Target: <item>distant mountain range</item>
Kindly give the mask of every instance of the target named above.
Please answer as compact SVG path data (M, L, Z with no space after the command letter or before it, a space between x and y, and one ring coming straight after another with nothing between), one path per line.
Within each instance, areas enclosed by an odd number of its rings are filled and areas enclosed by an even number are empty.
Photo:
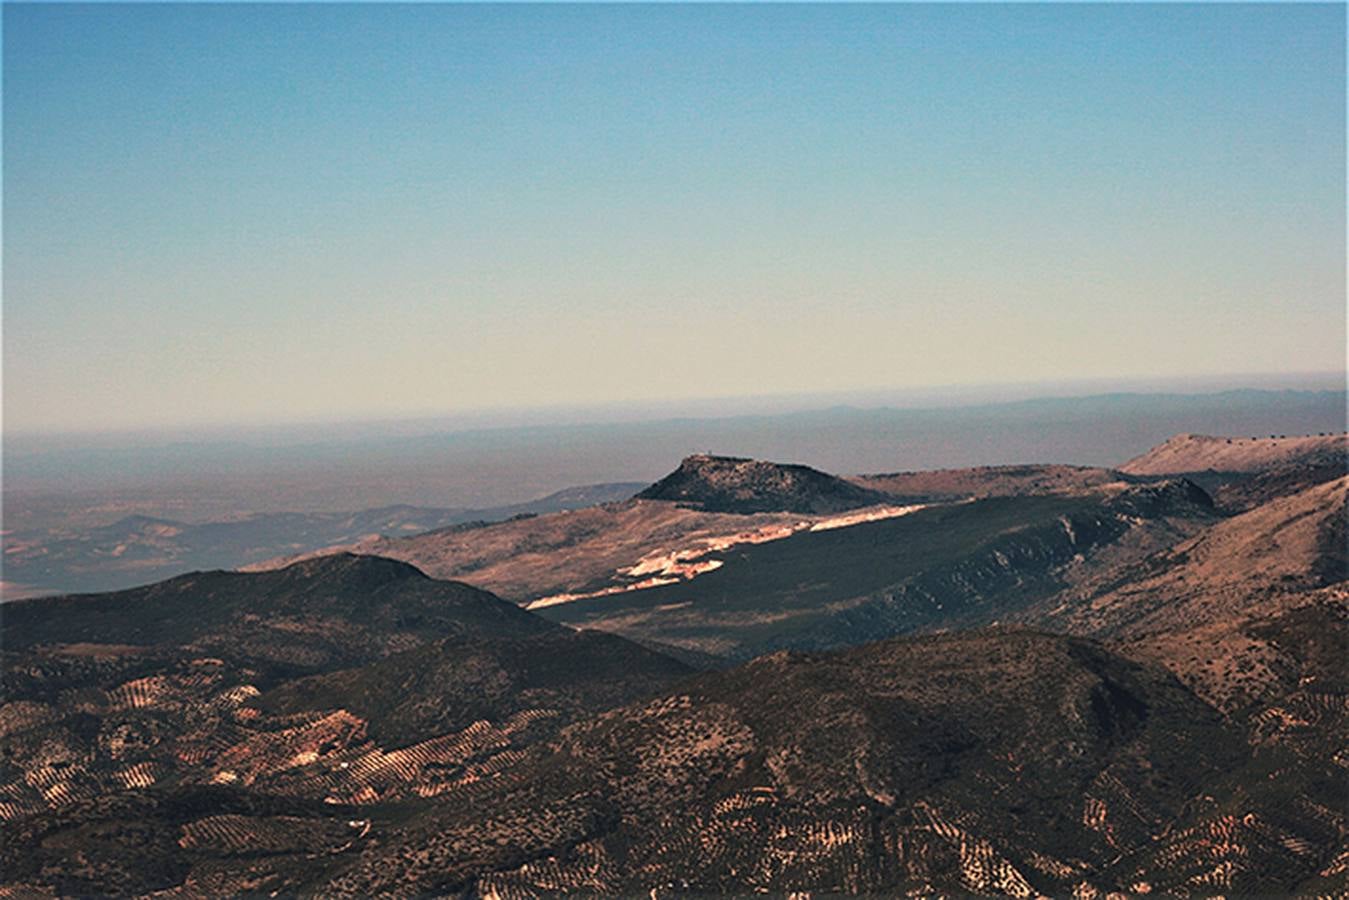
M1184 431L1247 437L1346 430L1346 396L1341 377L1317 381L1339 387L1321 390L1237 389L1203 393L1120 392L1024 399L1024 390L988 390L957 398L873 396L863 403L800 405L792 412L764 402L741 402L725 413L673 416L647 406L587 418L505 427L469 427L465 424L400 423L322 430L300 426L263 433L246 431L182 436L177 442L152 436L55 440L5 433L5 527L46 527L59 523L53 513L94 504L170 519L215 522L237 512L360 510L397 504L441 508L495 508L572 486L617 481L652 483L684 455L711 453L805 463L831 473L882 472L1028 463L1112 466Z
M1339 896L1349 891L1349 783L1343 738L1349 726L1349 577L1345 435L1313 441L1183 437L1113 470L1034 466L838 478L792 465L693 458L650 496L490 525L363 543L380 556L335 551L257 571L197 573L119 593L23 600L4 605L0 894L477 896L855 893L925 896ZM507 585L510 603L482 588Z
M5 532L4 599L50 593L107 590L141 584L194 569L233 568L290 553L299 553L371 537L409 535L452 526L466 527L518 517L550 513L626 498L644 485L620 482L567 489L530 502L489 509L441 509L406 506L390 506L350 513L261 513L196 524L142 515L129 516L107 525L80 528L71 526Z

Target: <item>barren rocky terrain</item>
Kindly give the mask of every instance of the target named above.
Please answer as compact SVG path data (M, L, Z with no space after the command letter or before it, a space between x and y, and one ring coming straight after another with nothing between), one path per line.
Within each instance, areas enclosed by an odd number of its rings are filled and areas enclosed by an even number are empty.
M1179 435L1121 466L1122 471L1133 475L1184 474L1209 489L1219 507L1232 511L1248 509L1274 498L1341 477L1344 473L1346 455L1349 451L1349 437L1342 433L1314 435L1272 435L1268 437L1224 437L1190 434Z
M367 545L442 566L336 552L257 572L202 572L123 592L5 603L0 756L0 894L474 896L862 893L925 896L1340 896L1349 891L1349 671L1346 473L1322 479L1335 451L1261 447L1239 460L1222 440L1184 438L1127 471L1024 467L831 479L765 463L695 459L682 465L674 499L644 499ZM524 609L548 592L600 586L623 589ZM1239 511L1210 494L1310 467L1245 493ZM727 504L769 508L746 514L706 508ZM483 588L504 585L511 603Z

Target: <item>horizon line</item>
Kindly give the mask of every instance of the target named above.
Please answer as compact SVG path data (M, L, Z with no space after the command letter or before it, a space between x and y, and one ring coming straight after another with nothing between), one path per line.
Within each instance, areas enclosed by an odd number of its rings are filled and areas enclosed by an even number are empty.
M915 410L1008 405L1025 402L1117 396L1206 396L1236 391L1349 393L1349 377L1344 370L1192 376L1114 377L1109 376L1017 382L974 382L934 385L672 398L638 401L471 408L462 410L391 413L359 413L340 419L322 417L258 420L213 420L179 424L151 423L83 430L13 429L4 423L0 407L0 442L76 444L123 440L186 442L220 441L228 433L244 436L299 434L357 437L361 431L391 428L406 435L509 430L543 427L572 427L723 419L818 412L836 408ZM768 408L750 409L753 404L768 404Z

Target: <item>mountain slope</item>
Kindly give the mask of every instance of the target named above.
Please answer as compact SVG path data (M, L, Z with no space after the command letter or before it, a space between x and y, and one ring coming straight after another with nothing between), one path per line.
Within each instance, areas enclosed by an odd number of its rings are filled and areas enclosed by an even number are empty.
M40 644L113 644L137 647L188 645L265 664L302 670L365 661L453 633L473 638L508 633L539 633L549 629L548 624L484 591L463 584L431 580L409 564L387 559L340 554L302 562L283 569L260 573L198 572L148 586L115 593L20 600L0 606L6 651L28 649Z
M413 537L365 541L351 548L356 552L405 560L436 578L468 581L513 602L526 603L549 595L590 590L613 584L619 570L632 566L651 553L742 535L787 533L804 518L790 513L737 514L704 512L661 501L631 500L624 502L493 524L473 529L444 529ZM279 563L270 563L249 568L258 572Z
M343 547L247 566L256 571L341 550L406 560L437 578L466 580L518 603L550 602L555 598L625 590L644 583L667 582L698 574L684 569L683 561L716 550L780 539L804 529L841 527L861 521L907 514L911 508L895 506L887 495L810 468L744 459L701 455L688 457L674 472L627 501L472 528L450 527L406 538L374 538Z
M625 895L649 893L740 894L759 892L1065 895L1112 891L1280 893L1317 872L1327 853L1315 824L1293 829L1231 786L1249 753L1214 713L1157 670L1128 663L1088 643L1022 631L999 631L884 642L824 657L777 654L725 673L702 677L662 699L622 708L571 728L562 744L536 748L517 771L519 779L469 806L433 806L391 825L387 836L341 862L320 892L341 895L459 893L520 897L567 890Z
M1232 472L1254 472L1288 464L1315 465L1328 458L1338 458L1342 461L1349 446L1349 435L1341 434L1262 438L1228 437L1193 434L1180 434L1119 467L1126 473L1140 475L1162 475L1205 471Z
M366 721L369 736L379 744L395 746L461 730L480 720L503 721L531 710L545 709L568 721L584 714L620 705L633 697L647 695L692 672L688 666L614 635L555 628L527 636L489 641L449 637L360 667L288 681L260 698L259 708L284 716L315 709L345 709Z
M1197 535L1135 563L1105 572L1050 600L1043 615L1032 612L1027 618L1039 625L1109 640L1133 654L1165 663L1209 699L1223 706L1246 703L1279 688L1274 650L1248 633L1253 623L1280 616L1305 605L1334 601L1324 590L1349 580L1349 537L1345 536L1349 509L1349 476L1265 503L1238 516L1215 523Z
M1100 490L1117 490L1134 480L1108 469L1031 465L836 478L810 469L757 461L693 456L678 469L631 500L475 528L447 528L409 537L371 539L320 553L348 551L405 560L436 578L465 580L520 604L551 603L573 598L689 579L703 560L727 558L731 549L779 540L802 531L844 528L871 521L905 515L922 505L998 497L1077 496ZM718 509L741 509L747 505L764 505L777 509L844 508L838 513L710 511L705 502ZM292 557L247 567L258 571L295 561Z
M713 567L693 580L551 605L538 611L555 620L742 659L780 648L816 649L849 645L920 629L960 627L994 622L1045 596L1057 593L1082 568L1103 555L1131 558L1168 545L1214 519L1207 497L1187 481L1133 486L1117 485L1093 491L1021 497L1000 497L922 509L909 514L835 529L802 531L784 539L707 553L704 564Z
M1101 572L1024 615L1037 625L1097 636L1120 653L1166 667L1198 695L1221 710L1255 755L1237 790L1259 813L1248 813L1270 841L1271 828L1304 832L1304 838L1283 840L1307 859L1316 857L1309 848L1321 847L1320 867L1295 888L1300 895L1337 896L1349 889L1349 779L1345 779L1345 738L1349 733L1349 547L1346 543L1349 477L1341 477L1217 522L1195 536L1148 558ZM1282 870L1286 863L1246 845L1247 866L1268 871ZM1194 827L1179 833L1185 841L1209 839L1217 832ZM1209 885L1231 887L1222 870L1214 869ZM1222 827L1226 836L1241 833L1235 818Z
M570 631L467 585L435 581L397 561L343 555L263 573L199 573L130 592L21 601L4 607L3 702L0 706L0 816L8 831L0 867L11 882L57 873L44 887L75 894L137 893L182 883L186 857L218 858L235 850L288 860L292 878L304 877L317 850L351 845L372 805L471 791L509 771L533 743L553 739L564 725L581 717L657 692L691 673L686 665L614 636ZM228 892L251 890L246 879Z
M1185 474L1204 486L1222 509L1240 512L1281 496L1286 496L1349 474L1349 435L1341 433L1306 436L1257 438L1223 437L1189 434L1178 435L1120 467L1123 472L1136 476Z

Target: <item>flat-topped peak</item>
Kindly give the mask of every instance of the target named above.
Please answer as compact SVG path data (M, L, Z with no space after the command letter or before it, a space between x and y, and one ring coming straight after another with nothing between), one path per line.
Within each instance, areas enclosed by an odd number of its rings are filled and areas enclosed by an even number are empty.
M747 463L756 462L751 458L699 452L690 454L682 460L681 466L698 465L709 463Z
M426 575L418 568L408 563L382 556L359 554L344 551L303 559L278 571L306 578L319 578L329 576L340 576L346 578L358 578L364 581L395 581L405 579L427 579Z
M806 513L831 513L886 502L886 496L807 466L701 453L685 457L674 472L637 495L641 499L674 501L694 505L706 511L744 513L783 511Z

